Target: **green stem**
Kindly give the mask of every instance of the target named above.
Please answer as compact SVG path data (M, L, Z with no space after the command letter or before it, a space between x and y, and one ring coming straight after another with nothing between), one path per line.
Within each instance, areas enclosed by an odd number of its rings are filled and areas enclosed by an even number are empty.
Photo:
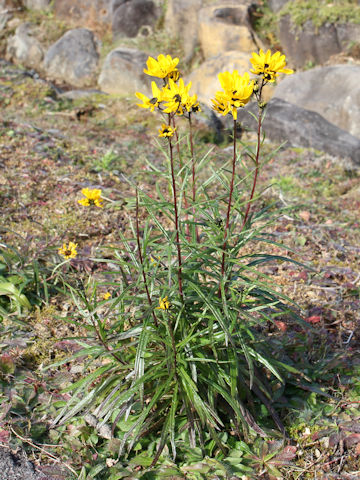
M141 267L143 279L144 284L149 305L152 310L152 314L155 326L158 327L158 321L154 311L152 302L147 283L147 280L145 272L143 258L141 248L140 238L139 217L139 210L138 191L136 191L136 232L138 251Z

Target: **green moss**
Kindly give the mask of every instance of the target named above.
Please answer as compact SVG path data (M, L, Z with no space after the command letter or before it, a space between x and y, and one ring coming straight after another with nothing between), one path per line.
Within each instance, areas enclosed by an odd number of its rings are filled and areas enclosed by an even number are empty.
M360 23L360 5L354 0L294 0L286 4L279 13L280 16L286 15L290 15L293 22L296 26L301 26L310 19L316 28L326 23Z

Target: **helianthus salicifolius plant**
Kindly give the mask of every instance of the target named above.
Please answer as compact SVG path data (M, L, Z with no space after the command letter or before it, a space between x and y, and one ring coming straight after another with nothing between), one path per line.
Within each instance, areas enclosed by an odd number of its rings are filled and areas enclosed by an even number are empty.
M101 197L101 193L102 193L101 189L93 189L85 188L81 190L81 193L86 197L77 201L80 205L88 207L89 206L95 206L101 208L103 207L102 202L103 202L103 198Z
M286 57L279 52L272 54L270 50L265 53L261 48L259 53L252 53L252 57L250 61L253 67L250 71L256 75L261 75L265 83L267 82L274 83L279 73L290 74L294 73L292 69L285 68L286 64Z
M249 439L248 433L267 436L266 427L260 424L265 411L270 414L278 428L285 433L272 399L283 397L286 375L290 372L298 374L278 353L276 340L266 336L267 326L285 312L290 316L287 303L290 299L277 291L257 265L284 259L280 256L260 252L261 241L281 248L267 233L272 209L255 210L255 189L260 166L267 158L261 158L263 108L261 94L263 84L285 68L282 57L270 55L271 72L264 64L253 73L264 76L256 87L248 72L228 71L219 74L220 90L215 94L213 109L223 115L230 114L234 125L232 167L209 165L208 153L196 163L191 131L191 117L199 108L197 97L178 75L178 60L164 55L148 59L145 73L165 79L162 89L152 82L152 99L137 92L141 108L159 113L164 118L158 135L165 140L159 146L166 160L165 166L149 162L156 178L156 199L136 184L135 219L126 235L119 231L122 245L115 259L120 268L111 271L111 300L106 305L110 315L101 315L95 295L82 292L85 306L80 313L89 323L89 343L82 353L90 358L105 357L96 370L92 369L85 381L78 382L74 388L74 397L57 418L63 422L96 406L94 414L100 422L114 421L112 432L119 443L119 456L127 461L140 444L153 467L166 447L165 460L172 453L173 462L184 443L211 455L216 450L223 459L230 447L222 438ZM249 103L252 97L259 103L256 144L243 144L243 151L236 147L238 111ZM183 123L179 114L189 120L189 136L180 136ZM69 258L73 253L71 243L58 251ZM195 166L202 169L202 182L195 183ZM250 216L250 205L254 205L254 214ZM253 163L250 169L247 164L249 157ZM120 421L125 428L116 428ZM230 448L237 448L235 440Z

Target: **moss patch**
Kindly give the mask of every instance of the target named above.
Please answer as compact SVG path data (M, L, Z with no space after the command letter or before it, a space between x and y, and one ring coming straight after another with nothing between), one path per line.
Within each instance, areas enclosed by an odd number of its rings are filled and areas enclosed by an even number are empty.
M325 0L295 0L287 3L278 14L281 16L289 14L294 24L298 26L302 26L310 19L316 28L326 23L360 23L360 7L357 1L351 0L337 0L333 1Z

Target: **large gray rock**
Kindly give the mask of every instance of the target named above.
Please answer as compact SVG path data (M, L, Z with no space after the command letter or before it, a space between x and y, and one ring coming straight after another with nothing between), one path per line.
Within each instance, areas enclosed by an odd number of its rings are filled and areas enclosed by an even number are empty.
M111 24L112 15L111 4L111 0L54 0L54 11L57 16L65 20L69 20L84 27L87 27L91 29L101 29L99 30L107 29Z
M333 65L335 66L321 67L287 76L279 83L275 90L274 97L290 102L296 105L316 112L332 123L354 135L360 138L360 65Z
M268 138L277 142L286 142L286 146L312 148L337 156L344 158L351 158L355 163L360 165L360 139L353 136L329 122L317 113L305 109L277 98L274 98L268 103L265 118L263 124L263 128ZM257 113L257 104L253 103L244 108L239 110L239 120L245 128L256 131L257 126L257 122L248 112Z
M55 80L68 83L77 87L84 87L95 83L99 60L98 45L93 33L87 29L80 28L71 30L66 33L54 44L49 49L45 56L44 63L44 67L49 77Z
M199 13L199 18L198 33L200 46L205 59L224 53L230 50L234 50L245 53L250 53L257 50L261 45L251 30L249 15L248 10L248 5L239 3L238 6L232 2L222 1L215 5L202 8Z
M40 68L44 55L44 51L39 41L33 35L33 25L29 23L22 23L17 28L14 35L8 38L6 53L6 59L15 63L19 63L27 67L34 68Z
M210 100L214 98L217 91L221 90L221 86L218 77L219 72L238 70L241 75L245 72L250 70L250 54L236 51L229 51L227 52L212 58L204 62L197 68L193 70L186 80L192 82L191 92L196 93L200 101L211 107L212 103Z
M279 39L285 53L296 67L300 67L309 63L322 64L326 62L331 56L343 52L347 52L353 44L360 43L360 25L351 23L343 24L338 24L326 23L319 27L315 27L311 20L306 21L301 27L295 26L292 21L290 15L286 15L280 18L279 27Z
M10 449L6 448L0 447L0 456L1 480L51 480L51 477L48 476L36 471L34 465L27 459L26 454L22 451L18 453L12 453Z
M128 95L134 95L137 90L145 94L149 94L151 89L151 82L155 78L146 75L143 71L146 66L146 62L148 55L138 50L129 48L117 48L110 52L107 56L104 62L98 81L99 86L103 92L111 94Z
M123 3L117 7L113 13L112 22L112 30L114 37L118 38L121 37L135 37L138 33L141 27L145 25L149 26L153 26L157 20L160 13L154 2L150 0L134 0Z
M165 28L168 35L172 38L177 38L181 43L184 50L185 57L184 60L186 62L191 61L198 43L198 14L202 4L202 0L183 0L180 2L177 0L168 0L165 18Z

